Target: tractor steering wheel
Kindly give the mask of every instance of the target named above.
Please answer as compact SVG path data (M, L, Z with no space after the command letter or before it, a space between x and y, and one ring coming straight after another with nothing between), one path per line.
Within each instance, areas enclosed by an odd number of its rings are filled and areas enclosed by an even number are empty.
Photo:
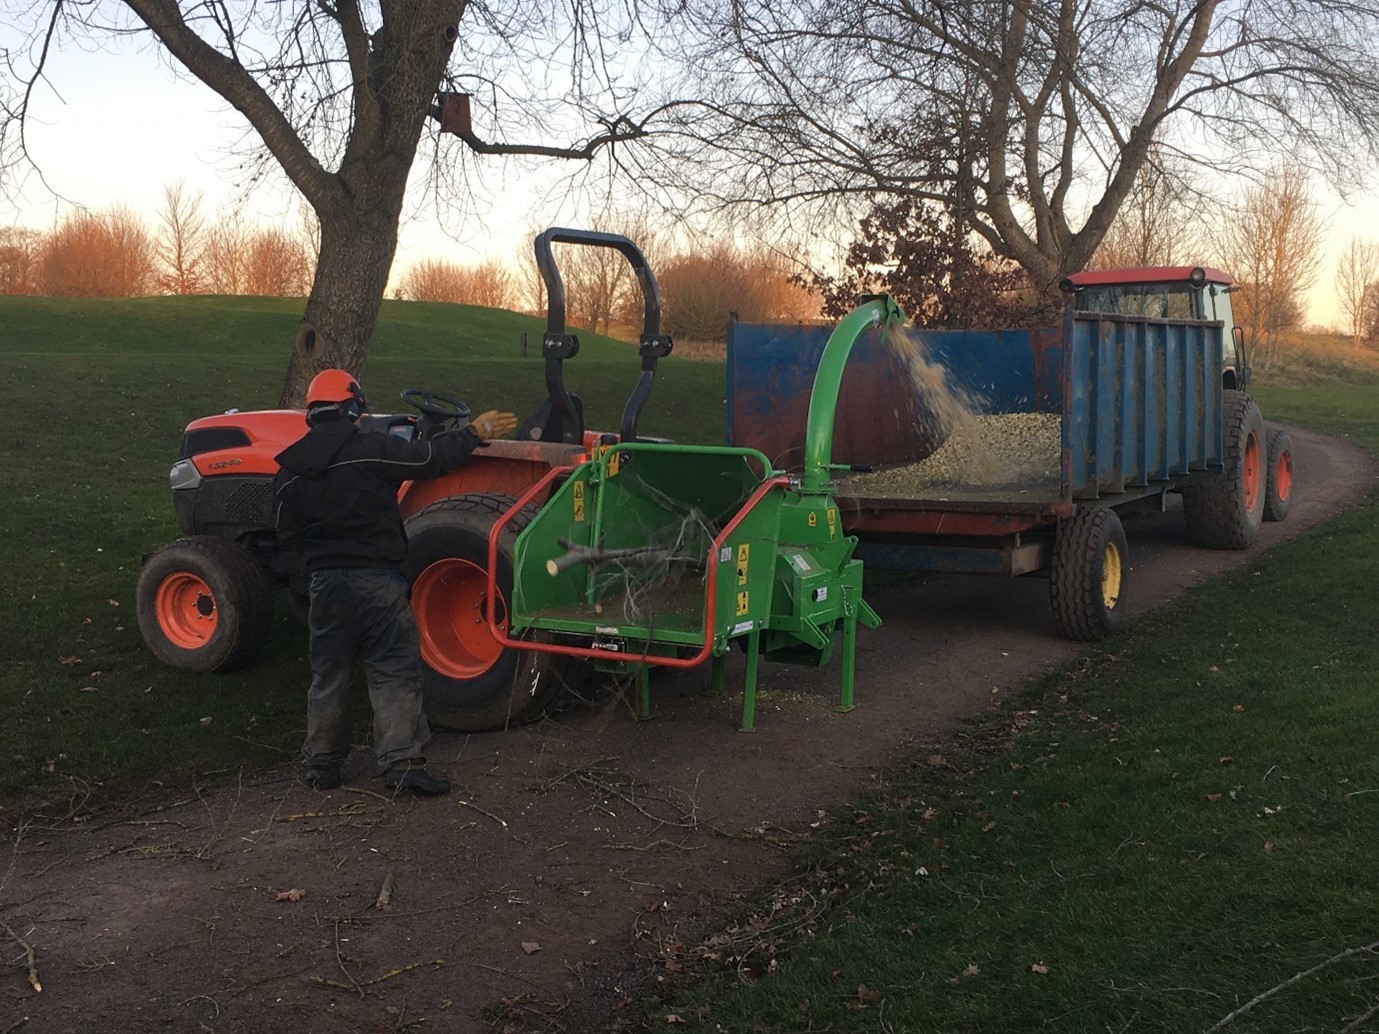
M400 392L403 401L419 410L423 416L436 423L444 423L454 420L468 419L471 414L470 407L464 403L450 397L422 389L410 388Z

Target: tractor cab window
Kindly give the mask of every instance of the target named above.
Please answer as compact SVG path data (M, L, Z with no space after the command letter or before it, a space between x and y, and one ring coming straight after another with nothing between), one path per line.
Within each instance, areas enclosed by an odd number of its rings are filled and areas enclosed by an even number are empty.
M1199 292L1186 282L1173 283L1094 285L1077 290L1076 307L1083 311L1172 319L1205 318L1200 311Z

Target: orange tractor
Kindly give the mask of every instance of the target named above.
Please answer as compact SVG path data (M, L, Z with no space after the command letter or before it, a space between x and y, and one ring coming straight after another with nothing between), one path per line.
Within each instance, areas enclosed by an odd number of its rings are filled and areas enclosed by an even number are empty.
M671 338L661 333L659 286L640 250L624 236L553 227L536 237L535 254L548 296L548 319L542 342L547 397L509 441L494 441L447 476L403 485L398 496L410 543L405 572L413 584L412 602L420 631L426 709L431 723L465 732L494 728L538 718L583 668L560 654L505 647L490 632L487 606L490 529L515 501L555 468L573 466L601 443L637 441L637 420L652 388L658 359L671 353ZM174 506L184 536L145 557L136 591L139 626L149 649L164 663L200 672L227 671L250 663L269 637L275 589L286 589L299 616L305 613L307 578L300 558L277 547L272 482L278 468L274 456L306 433L305 410L231 411L190 422L170 474ZM578 353L579 341L565 326L565 290L551 250L554 242L612 248L626 256L641 285L646 310L638 348L642 368L615 435L585 430L581 400L564 386L564 361ZM411 437L462 424L470 413L462 402L430 391L408 388L401 397L417 414L366 414L359 419L363 430ZM497 555L495 609L504 627L512 577L512 543L535 509L507 522Z

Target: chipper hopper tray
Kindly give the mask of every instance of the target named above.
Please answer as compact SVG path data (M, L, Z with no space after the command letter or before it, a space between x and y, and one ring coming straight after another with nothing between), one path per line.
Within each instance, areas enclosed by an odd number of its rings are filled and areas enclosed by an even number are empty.
M896 317L898 310L888 302L873 301L841 323L820 364L809 421L811 447L803 476L781 474L755 449L635 442L610 445L579 466L555 471L509 510L490 537L490 579L496 579L499 537L518 515L559 485L515 539L509 614L489 613L490 630L505 645L581 656L616 669L638 670L643 714L648 713L648 666L692 667L712 659L715 686L721 685L723 658L735 640L747 651L742 728L752 729L759 658L820 666L830 662L836 638L842 642L840 708L851 709L857 624L877 627L880 619L862 599L862 563L853 557L856 539L843 533L828 474L833 415L842 366L856 336L867 327Z

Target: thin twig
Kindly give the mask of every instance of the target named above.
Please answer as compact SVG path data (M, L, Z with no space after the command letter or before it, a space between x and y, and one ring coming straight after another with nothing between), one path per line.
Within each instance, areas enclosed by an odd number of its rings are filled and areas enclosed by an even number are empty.
M354 990L356 990L361 998L367 997L363 988L348 970L345 965L343 955L340 948L339 929L339 922L337 919L334 925L335 941L335 949L338 966L350 982Z
M23 938L16 934L7 923L0 922L9 936L17 942L24 950L25 955L28 981L35 991L41 993L42 987L39 979L36 961L36 954L32 946Z
M1365 946L1347 949L1305 971L1299 973L1278 985L1258 995L1244 1005L1233 1011L1207 1030L1206 1034L1211 1034L1229 1025L1244 1014L1281 991L1331 965L1346 958L1359 954L1372 953L1379 947L1379 940Z
M509 824L504 820L498 816L478 806L467 800L459 799L458 802L461 806L467 807L491 819L497 823L505 830L509 828Z

